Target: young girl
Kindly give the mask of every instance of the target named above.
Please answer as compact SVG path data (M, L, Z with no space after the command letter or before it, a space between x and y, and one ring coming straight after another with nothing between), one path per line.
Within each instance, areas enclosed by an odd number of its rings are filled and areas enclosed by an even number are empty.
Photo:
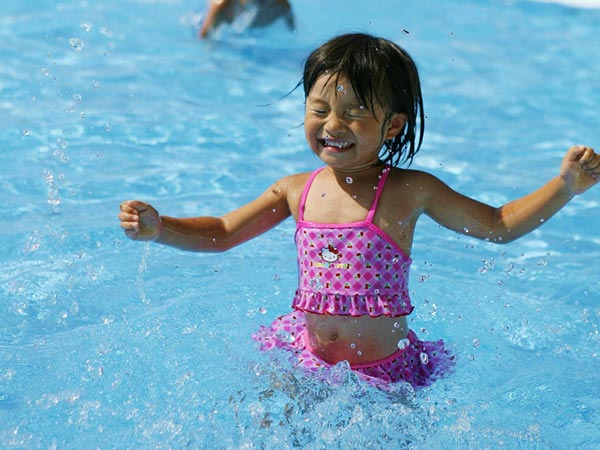
M408 326L407 317L413 310L408 290L408 274L414 230L419 216L425 214L448 229L498 243L512 242L545 222L575 196L587 190L600 179L600 156L587 146L574 146L566 152L559 174L535 192L497 208L460 195L431 174L395 167L412 161L423 139L424 117L419 77L413 60L402 48L387 40L363 34L348 34L332 39L314 51L306 61L303 77L305 100L305 135L310 148L325 165L313 172L282 177L254 201L221 217L174 218L160 215L151 205L138 201L124 201L118 218L127 236L135 240L149 240L187 250L208 252L225 251L263 233L290 216L297 222L296 241L300 283L292 302L293 312L275 320L271 326L261 328L254 336L263 349L282 348L291 351L299 364L312 370L346 360L359 376L378 385L404 380L415 386L425 385L451 365L451 358L442 341L422 342Z

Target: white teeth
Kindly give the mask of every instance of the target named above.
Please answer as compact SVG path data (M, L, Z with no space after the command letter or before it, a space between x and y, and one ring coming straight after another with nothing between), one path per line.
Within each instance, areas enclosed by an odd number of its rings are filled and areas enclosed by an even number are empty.
M325 146L329 146L339 148L346 148L351 146L352 144L348 142L344 141L338 141L327 139L323 139Z

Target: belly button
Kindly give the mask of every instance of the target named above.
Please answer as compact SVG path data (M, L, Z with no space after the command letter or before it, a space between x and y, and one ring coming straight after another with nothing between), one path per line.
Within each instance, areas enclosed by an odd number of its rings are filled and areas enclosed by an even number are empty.
M334 342L338 340L339 337L338 334L335 334L331 335L331 336L329 340L331 341L329 342Z

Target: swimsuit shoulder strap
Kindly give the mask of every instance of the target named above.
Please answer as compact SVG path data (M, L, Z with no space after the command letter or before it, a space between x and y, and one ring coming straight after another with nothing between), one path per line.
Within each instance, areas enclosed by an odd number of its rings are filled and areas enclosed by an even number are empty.
M304 215L306 199L308 193L313 182L315 178L325 167L320 167L311 173L303 189L300 201L299 208L298 217L298 221L304 220Z
M382 193L385 183L392 168L388 165L386 165L382 172L377 186L376 193L374 200L368 213L365 221L372 223L380 197Z

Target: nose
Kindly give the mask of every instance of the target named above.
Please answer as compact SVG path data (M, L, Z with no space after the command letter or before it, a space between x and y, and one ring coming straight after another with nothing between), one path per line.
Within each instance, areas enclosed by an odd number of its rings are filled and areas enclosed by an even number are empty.
M346 124L342 117L335 113L336 112L331 112L328 116L324 128L325 132L332 137L335 137L345 132Z

